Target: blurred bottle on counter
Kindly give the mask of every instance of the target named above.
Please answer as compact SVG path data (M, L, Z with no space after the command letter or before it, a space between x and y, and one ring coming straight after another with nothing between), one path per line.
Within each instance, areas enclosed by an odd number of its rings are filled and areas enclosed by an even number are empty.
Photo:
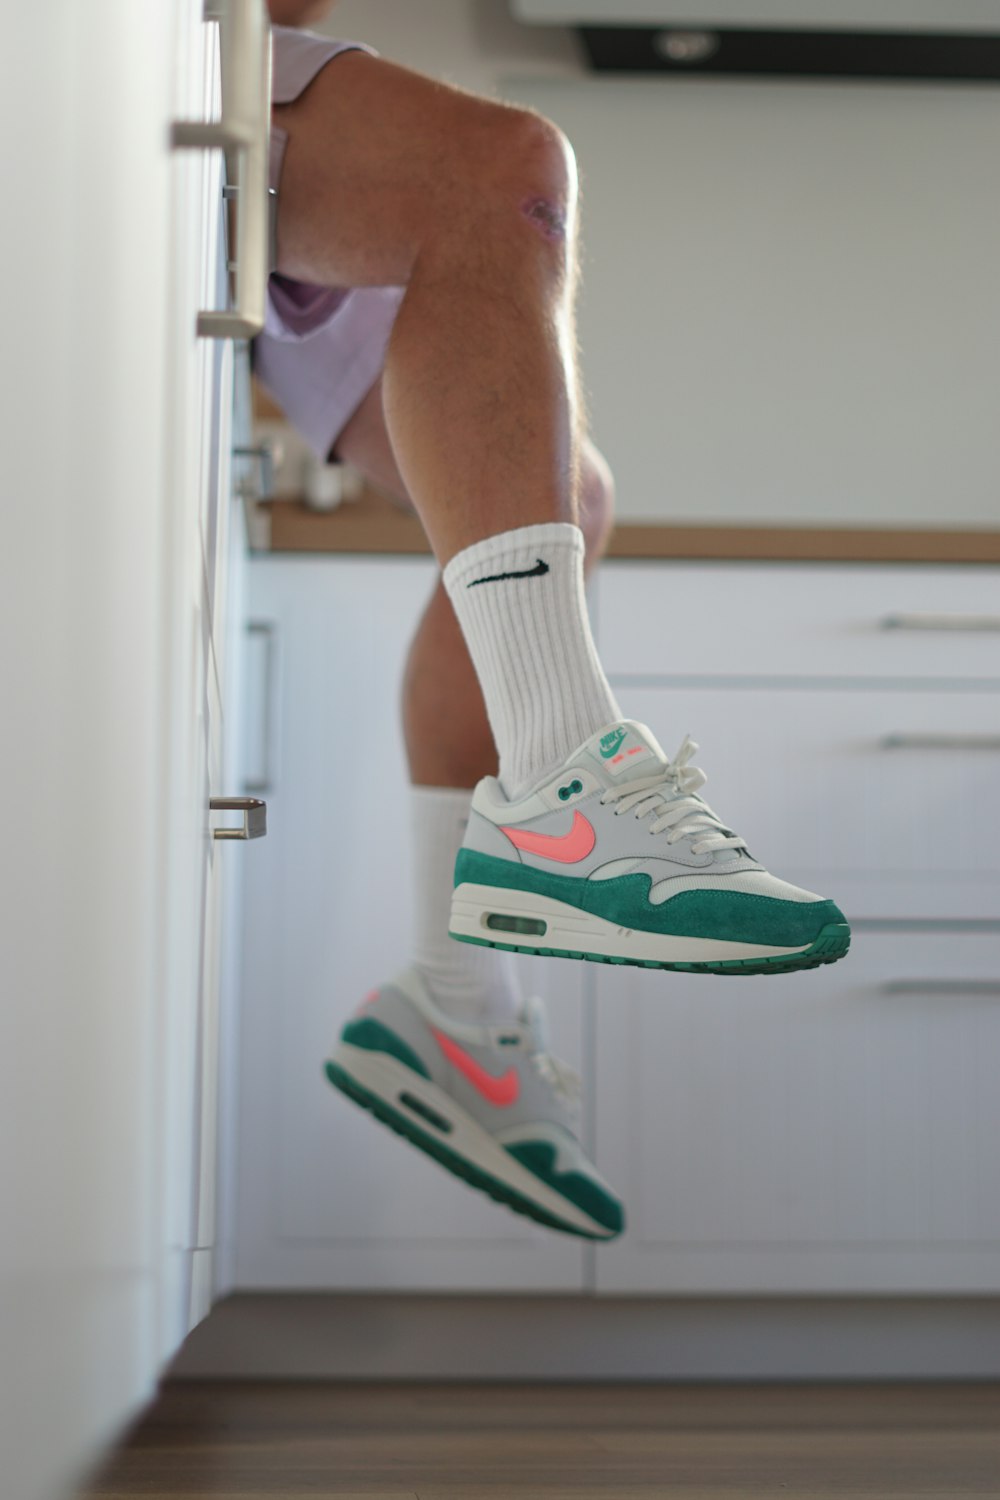
M360 498L364 488L361 474L349 465L341 463L325 463L309 453L304 462L302 494L306 504L313 509L327 511L335 509L342 503L354 502Z

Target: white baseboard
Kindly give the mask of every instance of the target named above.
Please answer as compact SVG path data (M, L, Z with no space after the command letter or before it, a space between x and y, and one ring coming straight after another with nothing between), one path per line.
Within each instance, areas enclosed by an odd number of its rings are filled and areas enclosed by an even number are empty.
M362 1294L236 1293L223 1300L189 1337L168 1373L180 1377L534 1380L977 1379L1000 1378L1000 1298L685 1299Z

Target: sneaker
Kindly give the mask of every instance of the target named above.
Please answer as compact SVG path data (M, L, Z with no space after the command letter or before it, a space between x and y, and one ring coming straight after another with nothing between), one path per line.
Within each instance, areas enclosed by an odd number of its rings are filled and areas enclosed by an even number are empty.
M586 1156L579 1140L580 1081L575 1071L545 1051L544 1014L540 1001L526 1000L516 1023L491 1026L460 1023L436 1008L418 972L412 968L370 995L344 1028L325 1068L329 1082L468 1183L549 1228L595 1240L614 1239L624 1228L623 1206Z
M835 903L773 877L697 793L707 778L689 763L698 746L687 737L671 762L647 727L628 719L596 733L553 775L512 804L495 778L487 777L475 789L464 845L457 856L450 933L457 939L524 952L703 973L736 974L787 972L833 962L848 952L851 929Z

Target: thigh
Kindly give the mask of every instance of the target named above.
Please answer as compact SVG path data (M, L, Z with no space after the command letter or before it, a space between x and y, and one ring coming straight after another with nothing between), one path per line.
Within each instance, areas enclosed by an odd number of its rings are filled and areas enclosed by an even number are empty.
M476 193L479 184L509 172L503 149L503 127L517 112L507 106L479 98L364 52L344 52L328 63L294 102L274 107L273 120L288 134L278 205L278 270L296 279L331 286L406 285L419 247L437 226L461 220L463 199Z

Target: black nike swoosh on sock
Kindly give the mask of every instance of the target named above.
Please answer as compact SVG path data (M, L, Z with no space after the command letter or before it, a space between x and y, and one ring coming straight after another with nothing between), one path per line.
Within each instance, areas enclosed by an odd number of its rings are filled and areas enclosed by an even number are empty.
M526 578L543 576L549 572L549 566L541 559L537 559L536 564L532 569L491 575L470 582L466 587L470 587L489 582L504 581L512 579Z

